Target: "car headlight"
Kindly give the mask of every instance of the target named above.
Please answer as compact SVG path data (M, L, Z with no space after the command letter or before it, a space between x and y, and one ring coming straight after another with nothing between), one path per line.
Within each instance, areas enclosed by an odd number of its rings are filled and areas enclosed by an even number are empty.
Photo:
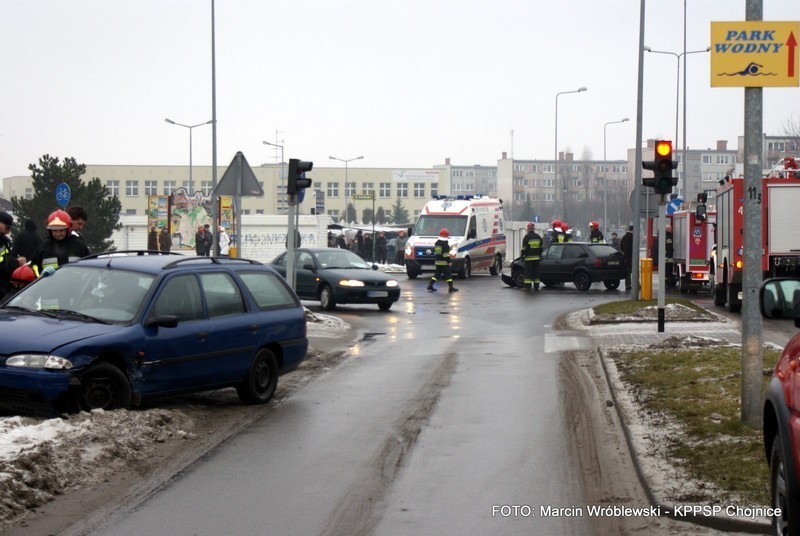
M389 287L396 287L398 286L398 282L395 280L390 280L386 282L386 286Z
M35 354L20 354L8 358L5 366L14 367L38 368L60 370L67 370L72 368L72 363L66 359L55 355Z
M359 280L340 280L339 283L340 286L349 287L362 287L364 286L364 282Z

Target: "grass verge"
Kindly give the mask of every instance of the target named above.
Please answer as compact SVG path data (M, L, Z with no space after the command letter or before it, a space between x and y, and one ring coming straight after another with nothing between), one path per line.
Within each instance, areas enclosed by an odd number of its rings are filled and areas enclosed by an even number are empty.
M656 307L659 302L654 298L653 300L628 300L616 301L603 304L594 307L594 311L596 315L609 314L631 314L649 306ZM708 313L705 309L695 304L691 300L684 298L668 298L665 298L665 305L674 304L682 305L693 310L703 313Z
M681 430L668 441L666 451L673 464L684 469L688 475L701 482L710 482L721 491L729 494L728 500L745 505L769 505L768 470L764 455L760 430L747 427L741 423L740 412L742 349L738 347L716 346L686 349L664 349L652 348L636 351L615 351L608 353L614 360L622 378L629 386L634 398L646 413L655 412L664 416ZM780 352L771 348L764 348L763 363L765 370L771 370L778 358ZM716 500L723 502L726 498L716 496ZM769 378L765 374L764 387Z

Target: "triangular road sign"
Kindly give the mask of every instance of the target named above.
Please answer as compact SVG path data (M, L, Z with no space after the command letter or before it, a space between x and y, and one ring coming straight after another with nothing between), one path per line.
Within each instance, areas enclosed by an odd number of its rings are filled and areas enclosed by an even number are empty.
M214 190L216 195L240 196L263 196L264 192L242 152L240 150L236 154Z

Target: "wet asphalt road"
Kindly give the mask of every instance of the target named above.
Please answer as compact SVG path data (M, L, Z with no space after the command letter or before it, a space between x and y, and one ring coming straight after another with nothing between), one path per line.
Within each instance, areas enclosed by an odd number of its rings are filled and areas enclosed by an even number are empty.
M561 314L625 296L597 284L584 293L570 285L529 295L503 286L500 278L481 274L467 281L455 280L462 292L426 292L427 279L409 280L398 274L403 290L401 300L386 314L371 306L344 306L336 312L362 333L347 360L301 389L244 432L232 438L134 508L119 513L95 534L192 534L337 535L476 534L594 534L590 519L556 515L540 516L540 507L558 508L584 504L578 470L570 456L557 374L561 345L550 324Z

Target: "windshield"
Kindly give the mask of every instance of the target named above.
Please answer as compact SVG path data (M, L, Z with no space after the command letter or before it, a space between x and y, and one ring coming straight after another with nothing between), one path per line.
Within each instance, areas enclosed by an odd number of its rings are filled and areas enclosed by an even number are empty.
M467 216L439 215L421 215L418 220L413 230L413 234L419 236L438 236L442 229L447 229L451 236L465 236L467 221Z
M371 269L371 266L359 256L347 250L336 249L336 250L320 252L316 253L317 264L320 269L352 268L361 269Z
M8 302L7 306L34 311L49 311L60 313L74 312L103 321L125 323L131 321L140 307L143 299L153 283L154 276L136 272L67 265L57 270L54 274L38 280L33 284L23 289Z

